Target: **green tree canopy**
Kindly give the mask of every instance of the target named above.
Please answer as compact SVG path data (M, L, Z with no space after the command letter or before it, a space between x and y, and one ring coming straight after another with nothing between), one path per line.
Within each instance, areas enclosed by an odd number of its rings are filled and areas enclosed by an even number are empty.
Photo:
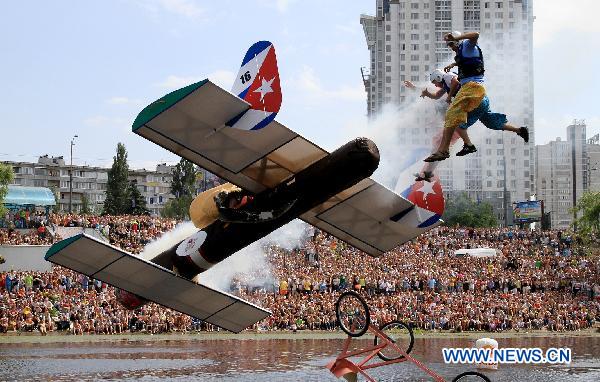
M81 199L81 213L85 215L91 214L92 212L91 210L89 198L87 194L85 193L83 193Z
M103 214L119 215L125 213L131 204L129 200L127 191L129 186L128 177L128 173L127 152L125 147L122 143L118 143L116 156L113 157L113 164L108 173L108 180Z
M129 183L127 191L128 198L129 202L126 209L125 213L133 215L147 215L150 213L146 206L146 202L145 199L139 190L135 181Z
M591 191L583 194L578 201L574 210L577 212L577 218L574 222L577 228L577 232L585 241L596 241L599 239L600 231L600 192L591 192Z
M194 197L187 195L185 195L178 198L172 199L167 202L164 207L161 211L161 217L183 220L189 219L189 208L192 201Z
M493 211L493 207L488 203L477 203L468 197L467 193L463 193L456 194L456 195L446 201L446 207L442 218L448 226L452 226L459 225L459 226L476 228L481 227L495 227L498 223Z
M4 217L6 210L4 206L4 199L8 192L8 185L12 183L14 179L14 172L12 166L0 163L0 216Z
M161 212L162 217L180 219L189 219L189 208L195 194L195 189L197 170L196 166L191 162L183 158L180 161L176 166L173 172L173 179L171 185L171 192L176 198L167 202Z
M185 195L192 196L195 194L195 186L197 170L193 163L183 158L180 161L176 166L173 173L173 179L171 185L171 193L176 197L180 197Z

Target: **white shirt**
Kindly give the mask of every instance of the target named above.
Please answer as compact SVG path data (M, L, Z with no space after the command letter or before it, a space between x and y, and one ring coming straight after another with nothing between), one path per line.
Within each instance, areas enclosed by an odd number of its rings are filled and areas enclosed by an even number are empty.
M452 81L453 79L458 77L457 74L450 72L449 73L445 73L442 78L442 81L447 85L450 90L452 86Z

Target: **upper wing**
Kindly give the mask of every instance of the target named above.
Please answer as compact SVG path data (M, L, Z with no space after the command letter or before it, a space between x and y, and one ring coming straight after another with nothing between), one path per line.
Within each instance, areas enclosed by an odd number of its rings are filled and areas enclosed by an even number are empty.
M327 152L275 121L270 122L267 127L257 130L247 130L232 128L226 124L249 109L251 105L207 80L204 80L168 94L145 108L138 116L133 125L134 132L182 157L195 163L226 180L248 190L256 193L275 186L328 154Z
M68 268L140 296L148 300L200 319L207 322L236 333L269 316L270 312L236 297L210 288L178 276L169 270L84 234L80 234L54 244L48 251L45 258L51 262Z

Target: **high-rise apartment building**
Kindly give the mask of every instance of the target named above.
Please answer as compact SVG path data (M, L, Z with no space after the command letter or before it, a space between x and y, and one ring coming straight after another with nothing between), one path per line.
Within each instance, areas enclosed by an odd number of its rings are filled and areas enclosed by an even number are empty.
M545 213L551 214L551 228L567 228L573 222L573 214L571 210L583 193L589 189L591 176L598 176L590 171L589 165L593 165L590 161L588 154L588 148L595 152L597 145L589 144L586 140L586 126L584 121L575 120L572 124L567 127L567 142L559 138L544 145L536 145L536 165L537 175L536 194L538 200L543 200Z
M537 199L544 201L544 211L550 215L552 228L564 228L568 227L572 220L572 215L570 211L572 204L571 160L569 147L569 143L558 138L544 145L538 145L536 148L536 163Z
M500 221L505 224L506 209L512 209L511 201L528 200L534 190L534 154L532 44L532 26L533 20L531 0L375 0L375 15L361 15L360 21L363 27L370 56L370 63L363 76L367 97L367 110L370 118L376 118L384 109L384 105L392 105L399 109L401 118L414 102L434 102L418 100L414 92L404 86L406 79L423 87L429 85L429 73L436 68L441 68L452 62L454 54L444 43L443 36L454 30L480 32L479 43L483 51L486 69L486 88L494 111L507 114L510 122L516 126L527 125L530 130L530 142L527 146L516 134L488 130L478 123L468 130L479 151L475 155L444 162L438 170L445 192L467 191L473 199L491 202ZM398 132L398 145L431 142L432 132L442 124L440 116L436 116L431 105L431 112L417 116L418 126Z

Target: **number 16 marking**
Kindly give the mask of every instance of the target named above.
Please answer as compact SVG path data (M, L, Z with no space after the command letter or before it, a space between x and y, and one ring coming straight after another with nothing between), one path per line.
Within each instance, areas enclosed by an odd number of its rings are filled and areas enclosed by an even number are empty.
M244 84L248 81L251 80L252 76L250 74L248 70L247 72L243 74L240 78L242 82L242 84Z

